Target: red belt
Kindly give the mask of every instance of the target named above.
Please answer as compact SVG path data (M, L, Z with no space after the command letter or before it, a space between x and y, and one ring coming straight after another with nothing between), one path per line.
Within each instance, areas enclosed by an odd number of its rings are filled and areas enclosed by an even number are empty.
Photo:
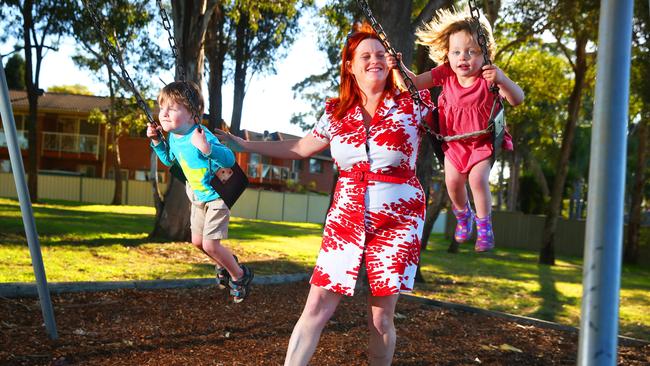
M409 171L407 176L400 176L369 172L365 171L340 171L339 174L340 177L350 178L356 181L377 181L400 184L406 183L407 181L415 175L413 171Z

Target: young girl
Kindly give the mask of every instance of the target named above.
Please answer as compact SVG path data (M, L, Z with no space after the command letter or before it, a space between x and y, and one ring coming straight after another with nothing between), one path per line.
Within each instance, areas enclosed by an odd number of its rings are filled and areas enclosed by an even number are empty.
M511 80L497 66L484 64L483 53L477 39L477 23L467 11L452 11L443 9L438 11L435 18L416 32L418 43L428 46L430 58L440 66L417 76L406 70L418 89L428 89L435 86L443 86L438 100L440 132L443 136L453 136L478 131L486 128L495 96L488 88L493 84L499 87L499 95L514 106L523 102L524 94L521 88ZM495 246L491 222L491 198L489 186L489 177L493 147L489 133L477 137L443 143L445 179L453 210L458 222L455 232L455 239L462 244L472 235L474 219L477 227L476 252L490 251ZM496 48L491 27L485 18L481 15L480 26L487 42L488 59L493 60ZM476 214L472 211L465 186L469 180L476 208ZM511 136L506 133L502 147L507 150L513 150ZM396 67L396 60L390 56L388 63L389 67Z

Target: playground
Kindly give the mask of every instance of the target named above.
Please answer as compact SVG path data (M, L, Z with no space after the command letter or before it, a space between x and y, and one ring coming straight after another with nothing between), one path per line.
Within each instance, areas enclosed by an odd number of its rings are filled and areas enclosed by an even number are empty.
M406 1L402 9L393 1L265 2L158 2L127 2L117 7L113 2L9 3L0 8L12 33L2 40L23 38L8 55L25 49L24 71L23 86L17 80L18 71L0 70L1 158L3 172L13 175L17 200L0 198L0 309L0 363L10 365L292 365L650 365L649 279L647 268L647 142L647 82L648 17L646 1L594 2L468 2ZM290 118L308 134L295 139L265 132L258 137L241 128L244 94L255 71L274 72L274 59L293 42L301 12L321 15L329 36L319 40L320 49L332 57L326 73L294 85L293 91L321 104ZM79 40L75 62L96 72L106 67L110 101L105 109L78 112L77 119L38 113L40 64L47 35ZM115 179L111 206L86 204L80 178L77 202L39 200L39 177L43 161L68 175ZM306 203L303 210L286 203L285 189L316 189L325 179L302 186L293 181L306 173L289 161L308 161L309 174L333 173L328 208L315 208L310 195L287 198ZM247 186L278 191L279 221L259 219L262 192L257 192L255 216L237 217L235 207L253 196ZM133 177L150 183L152 206L124 206L122 184ZM120 138L133 137L149 149L135 170L121 169ZM165 64L158 56L167 57L174 79L162 82L157 99L145 79ZM231 76L234 84L233 116L229 126L222 117L222 83ZM337 97L307 90L329 79ZM452 219L442 233L432 229L442 209ZM510 229L493 211L521 213ZM29 114L15 119L14 101L28 100ZM169 55L149 39L151 26L167 43ZM52 156L53 136L75 135ZM523 214L545 216L534 231ZM578 222L571 231L558 223L567 217ZM574 243L559 250L560 231ZM89 140L78 137L81 127L98 135ZM508 245L497 244L499 235L509 231ZM304 217L306 222L291 224L284 217ZM510 246L514 237L528 245ZM506 46L498 54L495 39ZM204 75L210 96L204 97Z
M308 287L307 282L255 285L249 301L236 305L210 281L213 267L185 243L158 242L145 237L154 219L154 209L140 206L87 205L62 201L34 204L35 218L42 223L40 235L53 293L52 297L60 338L51 341L43 330L37 297L0 298L0 364L23 365L186 364L209 365L280 364L292 329L304 303ZM415 297L404 297L398 304L396 320L399 346L394 361L396 365L575 365L581 272L579 258L559 258L555 268L539 271L534 253L501 249L492 256L479 256L463 245L459 254L446 253L447 239L436 234L421 258L426 283L416 285ZM229 243L264 279L301 273L306 279L312 269L320 240L321 225L233 219ZM619 364L642 365L650 361L650 323L645 306L650 288L648 272L638 267L625 267L621 292L621 335L618 351ZM325 332L313 363L320 365L363 364L365 335L365 291L343 302ZM0 225L8 231L0 234L0 277L4 283L30 282L31 270L27 251L18 235L22 226L18 201L0 198ZM188 288L147 290L123 289L94 293L98 286L109 283L171 283L175 279ZM66 284L93 292L59 293L57 283ZM197 283L195 279L200 277L202 286L189 288ZM227 320L235 315L237 324ZM238 355L247 353L244 362Z
M254 295L243 304L233 304L216 286L185 289L146 291L133 290L55 295L51 298L57 311L60 340L50 341L42 330L37 299L0 300L1 334L0 364L17 365L278 365L283 362L287 342L307 294L307 282L289 284L254 286ZM405 298L397 306L396 325L399 336L393 365L571 365L576 363L578 332L558 329L436 306ZM365 293L360 293L342 304L327 327L312 361L313 365L363 365L367 356L361 345L367 343ZM650 345L622 340L618 349L618 364L629 366L647 365L650 361Z

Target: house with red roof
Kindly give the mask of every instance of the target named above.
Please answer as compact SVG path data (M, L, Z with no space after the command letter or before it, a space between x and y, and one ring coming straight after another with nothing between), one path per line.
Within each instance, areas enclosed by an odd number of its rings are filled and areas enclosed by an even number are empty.
M112 157L107 150L108 135L105 125L88 122L92 109L107 111L110 105L110 99L106 97L47 92L39 97L37 121L37 149L39 156L39 171L45 173L79 175L110 179L114 177ZM281 191L295 189L299 187L313 191L330 193L334 183L334 167L328 149L310 158L297 161L273 158L254 153L236 151L236 160L248 176L252 187ZM149 142L143 131L137 135L121 135L119 141L122 176L132 180L147 180L151 158ZM23 159L27 165L28 153L28 118L29 108L26 91L10 90L10 98ZM279 132L258 132L243 130L240 136L251 141L300 139L300 137ZM0 172L9 172L11 169L4 131L0 127ZM164 182L170 177L168 171L159 162L160 180ZM154 110L154 119L158 115Z

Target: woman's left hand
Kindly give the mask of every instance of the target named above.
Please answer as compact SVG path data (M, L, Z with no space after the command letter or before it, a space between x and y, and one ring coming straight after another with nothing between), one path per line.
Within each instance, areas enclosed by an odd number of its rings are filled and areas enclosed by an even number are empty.
M208 143L205 134L203 130L204 127L200 126L200 127L195 129L192 134L190 142L205 155L211 154L211 147Z
M504 77L503 71L499 69L496 65L493 64L489 65L484 65L482 68L482 75L484 79L492 83L497 84L501 84Z

